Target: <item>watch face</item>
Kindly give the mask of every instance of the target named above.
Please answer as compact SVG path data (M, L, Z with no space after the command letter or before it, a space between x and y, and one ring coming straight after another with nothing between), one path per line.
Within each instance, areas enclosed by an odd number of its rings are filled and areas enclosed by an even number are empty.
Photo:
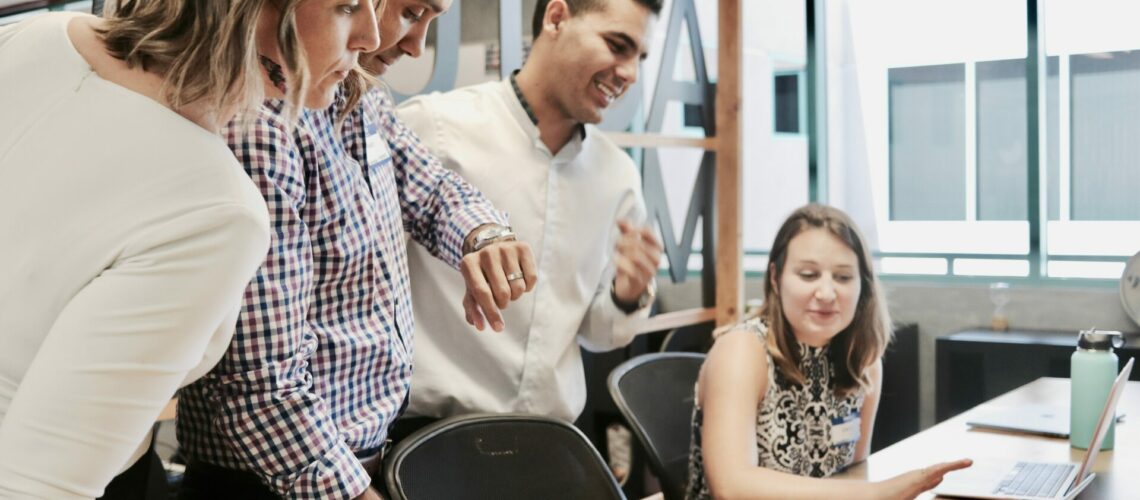
M498 236L502 232L502 228L499 226L492 226L484 229L480 231L476 238L477 241L482 242L492 239Z
M511 228L507 226L502 226L493 224L480 230L476 234L472 243L473 249L477 251L490 244L496 240L508 236L514 236L511 232Z

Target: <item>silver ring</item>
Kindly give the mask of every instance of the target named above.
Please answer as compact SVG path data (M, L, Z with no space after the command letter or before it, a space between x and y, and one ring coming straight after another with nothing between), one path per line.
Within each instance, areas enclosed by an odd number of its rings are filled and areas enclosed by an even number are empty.
M510 281L516 280L524 278L524 274L521 272L515 272L507 275L507 280Z

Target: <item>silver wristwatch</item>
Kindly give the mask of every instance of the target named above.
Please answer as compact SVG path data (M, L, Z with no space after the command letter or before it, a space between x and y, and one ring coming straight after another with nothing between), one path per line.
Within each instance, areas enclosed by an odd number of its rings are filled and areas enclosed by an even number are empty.
M514 241L516 236L509 226L503 226L496 224L487 224L482 228L477 230L471 243L470 252L475 252L481 250L491 244L500 241Z

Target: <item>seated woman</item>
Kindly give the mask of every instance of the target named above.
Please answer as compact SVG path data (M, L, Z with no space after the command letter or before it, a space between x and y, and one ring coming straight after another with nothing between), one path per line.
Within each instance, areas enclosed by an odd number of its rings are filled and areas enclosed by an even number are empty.
M772 246L765 288L765 301L757 316L719 335L703 366L696 389L687 499L727 498L911 498L938 484L945 473L971 465L968 460L943 463L904 474L883 482L824 479L867 457L879 399L882 372L881 357L891 337L889 314L860 231L842 211L813 203L797 210L783 223Z

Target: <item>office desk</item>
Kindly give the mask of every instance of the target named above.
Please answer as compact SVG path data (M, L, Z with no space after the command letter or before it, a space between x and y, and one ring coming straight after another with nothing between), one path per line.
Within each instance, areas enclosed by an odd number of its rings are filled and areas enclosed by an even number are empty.
M1015 407L1030 403L1068 406L1070 386L1068 379L1040 378L1032 382L980 405L871 455L864 463L856 465L836 477L854 479L883 480L904 472L938 462L961 458L1015 459L1054 462L1079 462L1085 451L1071 448L1067 439L1050 438L1010 432L977 430L969 428L965 423L972 415L1004 407ZM1097 476L1090 485L1078 498L1082 500L1097 499L1140 499L1140 382L1128 382L1116 412L1127 414L1124 422L1117 425L1114 450L1100 452L1093 469ZM934 498L933 494L927 493L918 498Z

